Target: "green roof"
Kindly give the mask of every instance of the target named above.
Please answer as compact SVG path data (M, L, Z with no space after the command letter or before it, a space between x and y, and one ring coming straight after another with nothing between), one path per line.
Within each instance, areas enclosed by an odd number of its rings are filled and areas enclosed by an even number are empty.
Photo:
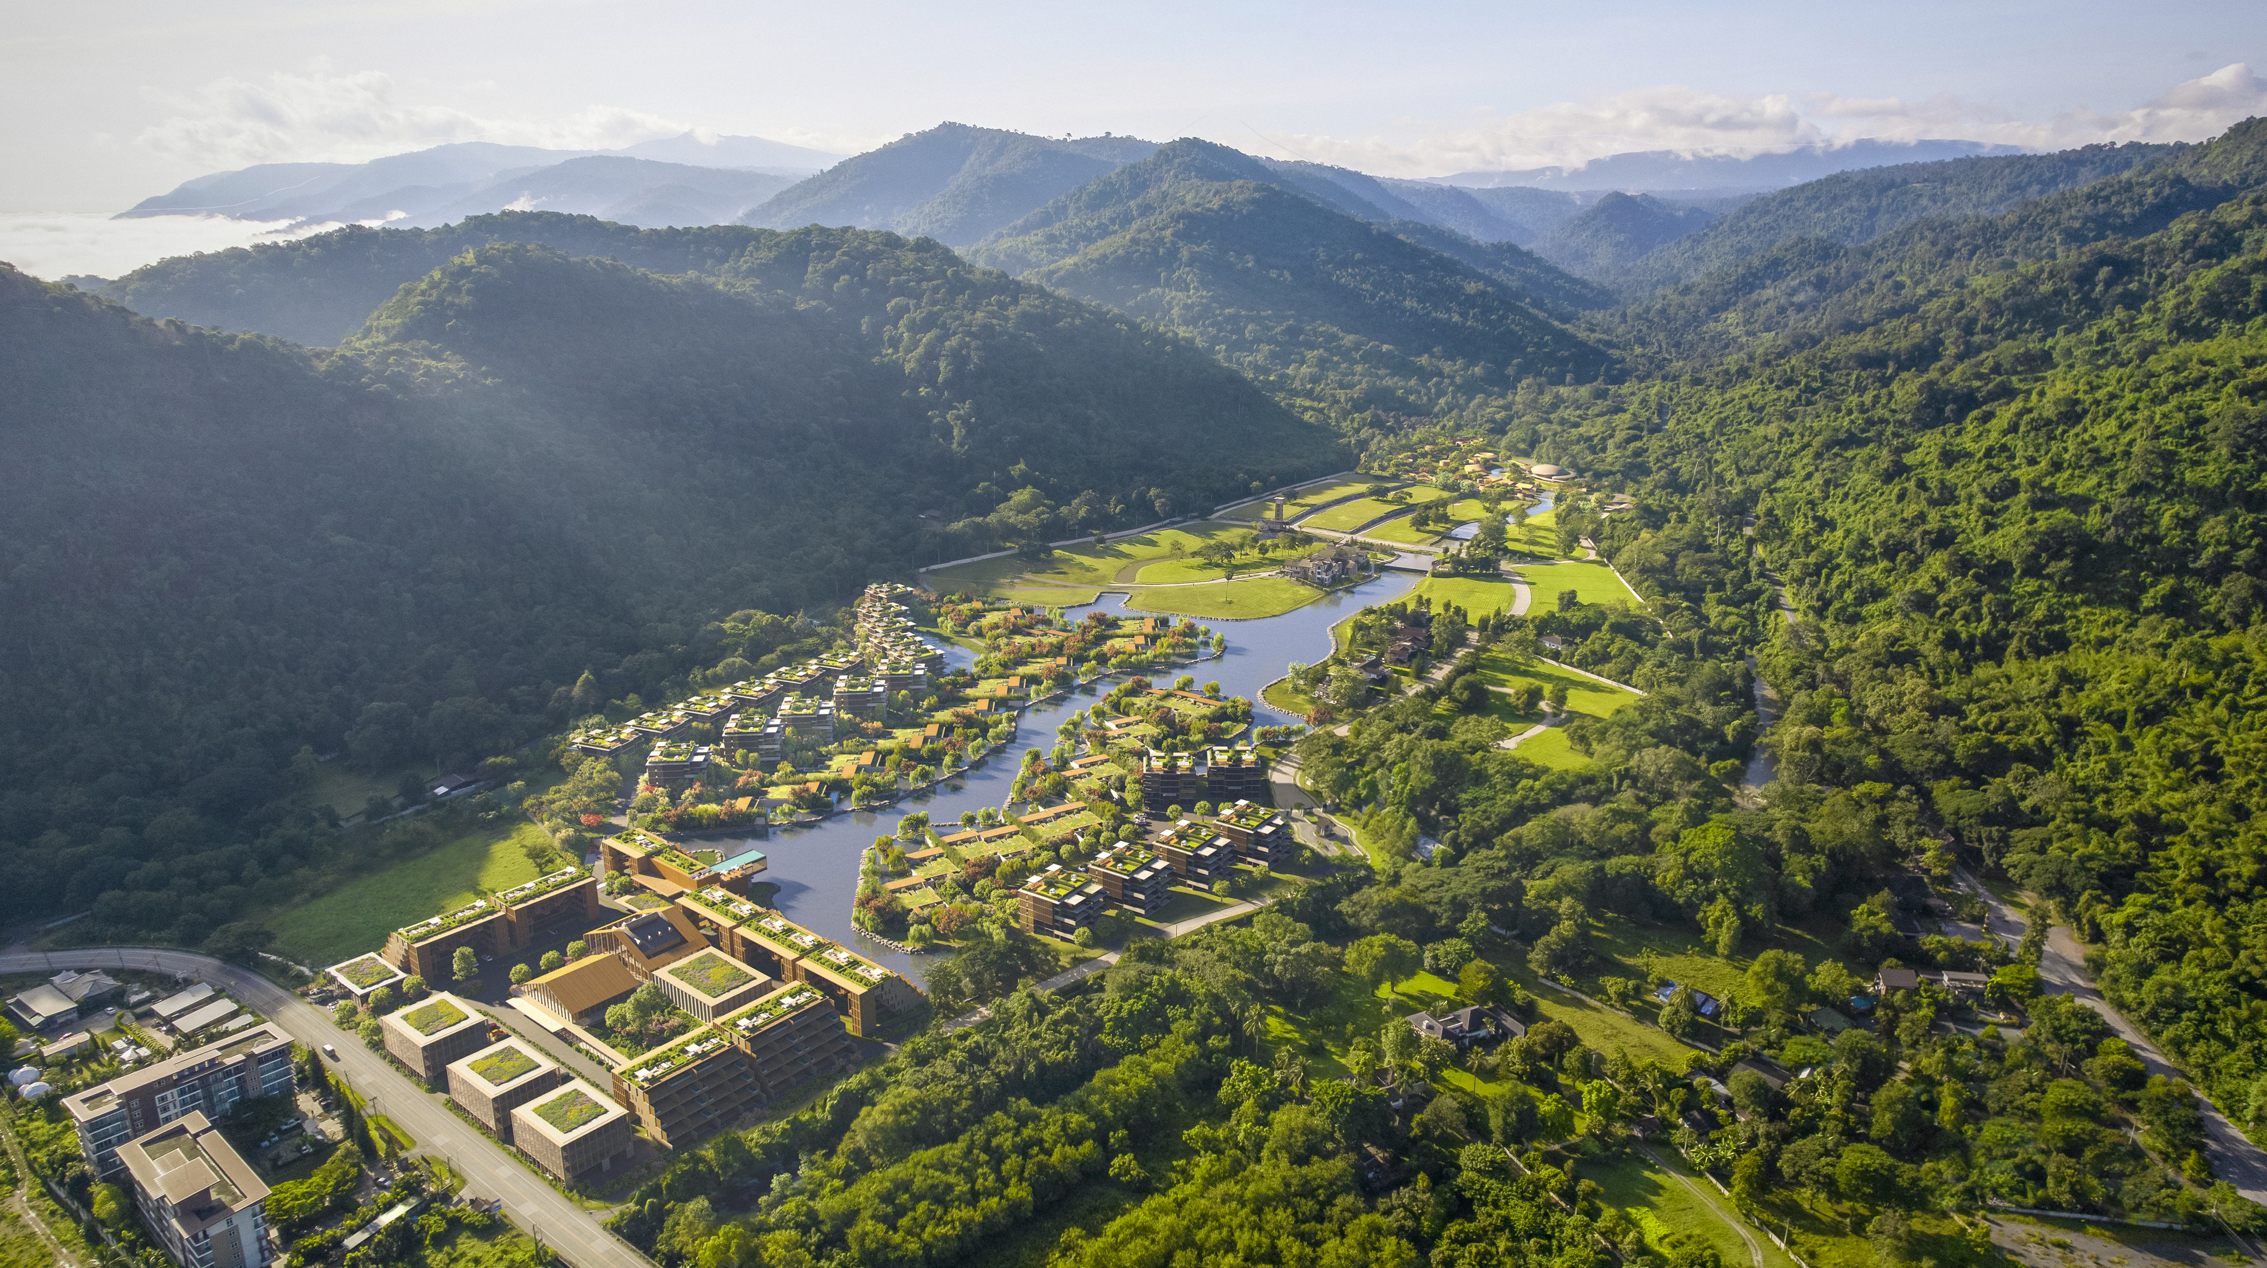
M704 1026L648 1054L622 1071L624 1077L642 1086L658 1081L694 1063L727 1045L727 1038L712 1027Z
M493 1086L501 1087L538 1070L542 1065L515 1046L507 1046L469 1063L467 1068Z
M805 985L791 988L736 1012L720 1020L718 1024L745 1036L751 1036L788 1015L822 999L817 990Z
M356 987L366 990L399 975L399 970L372 953L333 967L333 972Z
M713 999L755 980L754 975L730 961L712 949L672 965L662 970L673 978Z
M571 1087L564 1092L534 1105L532 1111L561 1133L570 1133L606 1115L611 1107L594 1099L578 1088Z
M397 1015L403 1024L421 1034L429 1037L467 1020L469 1015L446 998L437 998L423 1006L404 1011Z

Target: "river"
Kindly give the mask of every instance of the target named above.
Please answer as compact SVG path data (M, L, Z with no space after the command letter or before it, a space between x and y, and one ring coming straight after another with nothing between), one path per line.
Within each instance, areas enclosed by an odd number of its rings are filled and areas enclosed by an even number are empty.
M780 887L773 904L786 916L875 960L920 982L940 955L909 955L889 948L859 931L851 920L862 852L910 811L927 811L938 824L955 823L962 812L1004 805L1023 749L1053 747L1056 727L1071 713L1086 707L1101 694L1102 685L1088 684L1061 698L1031 707L1020 719L1016 738L973 770L932 790L879 810L838 815L812 826L775 831L767 838L748 838L739 850L765 853L769 866L761 878ZM1268 618L1201 622L1229 639L1225 655L1182 669L1165 669L1153 675L1166 682L1186 672L1201 682L1219 681L1224 695L1250 697L1255 705L1254 726L1268 726L1297 721L1259 701L1260 688L1281 675L1290 661L1317 661L1331 652L1330 627L1363 607L1388 603L1408 593L1421 578L1415 573L1388 572L1349 590L1335 591L1291 612ZM1089 609L1132 613L1125 593L1102 593L1097 604L1063 609L1073 622ZM959 668L973 662L970 652L953 645L947 652L948 662Z

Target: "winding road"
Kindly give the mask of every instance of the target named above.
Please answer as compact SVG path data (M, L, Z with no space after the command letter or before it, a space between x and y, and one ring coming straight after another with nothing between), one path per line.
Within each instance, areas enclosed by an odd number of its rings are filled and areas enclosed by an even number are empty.
M2185 1079L2187 1074L2168 1060L2146 1034L2107 1002L2085 972L2083 946L2067 926L2050 926L2038 967L2044 988L2050 993L2071 995L2103 1016L2117 1036L2125 1041L2151 1074ZM2198 1107L2207 1136L2206 1151L2215 1177L2230 1182L2244 1198L2267 1205L2267 1153L2242 1134L2202 1092L2197 1093ZM1955 872L1958 883L1985 902L1989 933L2018 944L2029 925L2027 918L2010 907L1964 870Z
M311 1049L333 1044L340 1057L330 1067L362 1095L372 1113L386 1115L416 1139L418 1153L438 1155L467 1180L467 1193L499 1200L518 1225L575 1268L652 1268L652 1261L605 1229L597 1218L531 1172L521 1161L456 1117L432 1093L400 1073L354 1036L334 1025L328 1014L246 968L191 953L141 948L88 948L48 953L20 952L0 954L0 973L51 973L65 969L116 969L178 974L220 987Z

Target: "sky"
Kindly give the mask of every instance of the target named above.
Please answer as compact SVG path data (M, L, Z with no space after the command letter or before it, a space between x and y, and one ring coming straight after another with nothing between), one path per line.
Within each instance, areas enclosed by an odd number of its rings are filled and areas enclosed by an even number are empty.
M462 139L602 149L698 128L854 153L945 120L1050 134L1198 135L1256 153L1318 160L1404 177L1573 163L1629 150L1740 153L1867 138L1960 137L2048 149L2100 140L2201 140L2267 105L2267 5L2256 3L1821 3L1236 3L1232 2L859 4L541 2L537 0L214 0L194 5L108 0L63 5L0 1L0 213L65 234L197 175L261 162L365 159Z

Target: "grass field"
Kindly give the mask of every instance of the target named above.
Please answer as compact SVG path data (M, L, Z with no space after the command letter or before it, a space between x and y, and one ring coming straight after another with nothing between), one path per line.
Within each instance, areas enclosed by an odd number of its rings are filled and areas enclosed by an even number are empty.
M1302 490L1286 499L1284 516L1287 520L1330 500L1367 488L1381 481L1370 476L1336 481ZM1220 518L1246 521L1253 520L1271 514L1272 502L1257 502L1224 513Z
M536 878L536 870L520 847L522 841L543 835L538 826L522 822L515 827L467 834L422 855L397 862L381 871L351 880L331 892L303 903L264 914L264 923L277 934L279 952L301 962L320 967L381 946L393 930L473 901L476 888L496 892Z
M1268 685L1262 692L1262 701L1274 708L1303 717L1314 709L1320 702L1297 691L1288 678Z
M1474 616L1493 611L1509 611L1516 595L1511 581L1485 577L1459 577L1427 576L1413 592L1430 596L1436 604L1444 600L1453 601Z
M1726 1208L1710 1204L1678 1177L1633 1151L1586 1163L1579 1167L1579 1178L1599 1183L1604 1203L1621 1209L1642 1229L1654 1252L1666 1255L1670 1238L1679 1233L1694 1234L1716 1250L1726 1268L1742 1268L1753 1264L1752 1256ZM1755 1240L1764 1257L1765 1268L1794 1268L1793 1262L1765 1238L1755 1234ZM1690 1183L1715 1195L1706 1178L1693 1176Z
M1237 580L1221 584L1131 590L1128 607L1142 611L1210 619L1245 619L1278 615L1296 609L1320 597L1323 592L1282 577L1272 576Z
M1365 537L1407 545L1430 545L1442 536L1441 531L1430 528L1419 528L1414 525L1411 517L1401 517L1364 531Z
M1142 565L1132 580L1140 584L1170 584L1221 579L1226 573L1223 568L1190 555ZM1328 543L1315 541L1304 548L1279 550L1263 554L1248 552L1240 556L1234 564L1238 573L1243 574L1272 569L1284 562L1324 548Z
M1637 596L1603 563L1582 561L1536 565L1522 565L1517 572L1535 591L1529 615L1538 615L1556 610L1558 595L1565 590L1574 590L1581 602L1591 604L1619 602L1634 608L1642 606Z
M1682 1044L1656 1027L1645 1024L1623 1013L1542 985L1522 961L1500 956L1491 958L1508 976L1520 982L1535 999L1542 1018L1566 1023L1591 1047L1603 1053L1626 1052L1634 1059L1650 1059L1680 1072L1689 1054L1699 1051Z
M1490 685L1518 688L1528 683L1540 684L1547 691L1560 684L1567 688L1569 710L1603 718L1635 702L1639 698L1633 694L1541 662L1520 662L1499 649L1490 649L1480 654L1476 672Z
M1426 502L1449 496L1445 492L1425 486L1415 486L1406 490L1406 500L1395 502L1377 498L1363 498L1324 510L1298 527L1315 528L1336 531L1349 531L1397 510L1411 509Z
M1575 751L1562 728L1552 728L1519 744L1513 751L1517 755L1547 769L1574 770L1589 766L1592 759Z
M377 795L391 799L395 796L403 770L384 776L369 776L347 768L344 762L335 760L319 766L316 777L301 797L310 806L330 805L344 817L352 817L360 814L369 797ZM438 773L431 768L414 768L420 776L429 779Z
M1215 535L1249 530L1235 525L1214 523L1156 531L1098 546L1087 544L1060 549L1048 560L1033 562L1010 556L961 564L927 573L928 582L942 593L965 589L973 593L994 594L1023 576L1083 588L1133 582L1144 564L1190 554Z

